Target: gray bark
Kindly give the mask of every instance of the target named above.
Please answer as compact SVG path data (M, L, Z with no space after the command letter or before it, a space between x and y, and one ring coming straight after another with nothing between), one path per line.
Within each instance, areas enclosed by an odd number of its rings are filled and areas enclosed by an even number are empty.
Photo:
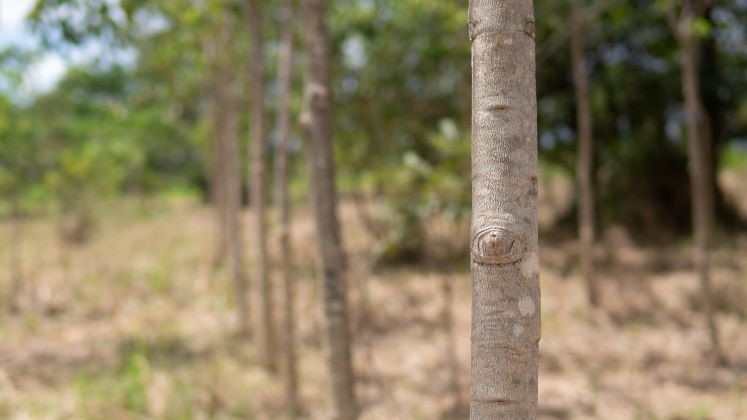
M584 67L585 61L584 57L586 21L581 0L573 0L573 16L571 22L571 33L570 37L571 53L575 94L578 140L577 173L579 192L578 221L579 235L579 252L582 275L586 284L588 300L595 307L599 302L599 294L594 275L593 253L594 239L594 202L593 179L593 146L591 111L589 102L588 79Z
M471 261L473 286L472 298L470 419L534 419L537 415L538 360L540 333L540 302L537 215L537 129L534 24L532 0L471 0L469 8L469 33L472 44L472 199Z
M349 420L357 418L357 407L354 390L354 381L351 356L351 342L347 307L345 271L345 256L342 243L337 208L334 161L332 143L332 121L331 62L330 42L327 32L324 0L302 0L303 35L306 56L305 109L302 119L307 139L308 164L311 186L311 197L315 220L320 275L323 281L323 300L332 406L330 418L337 420Z
M251 90L251 113L250 154L251 165L250 194L254 209L252 213L254 218L253 230L255 279L254 302L256 326L255 339L257 343L259 357L264 367L271 372L275 370L275 356L276 350L272 301L273 292L267 269L266 210L266 169L265 161L266 153L265 134L266 118L264 105L265 81L262 42L262 16L258 0L246 0L246 7L251 38L251 53L249 67Z
M282 278L284 299L284 319L285 341L284 339L286 397L288 405L288 411L291 418L295 418L299 415L298 376L296 358L294 308L293 260L289 234L290 230L289 193L288 145L290 133L290 93L292 81L292 67L294 24L295 5L293 0L284 0L283 5L282 32L278 66L279 94L277 124L278 138L276 154L276 205L279 213L278 218L279 241L282 260L280 269Z

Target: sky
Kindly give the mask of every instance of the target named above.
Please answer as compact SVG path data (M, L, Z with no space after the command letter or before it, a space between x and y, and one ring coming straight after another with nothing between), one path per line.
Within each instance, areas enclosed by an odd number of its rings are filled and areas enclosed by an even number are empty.
M33 6L36 0L0 0L0 48L15 46L31 48L37 47L40 43L38 37L31 33L25 18ZM64 74L68 65L64 59L55 53L47 52L40 57L32 66L29 72L25 75L21 93L31 95L46 92L52 89Z

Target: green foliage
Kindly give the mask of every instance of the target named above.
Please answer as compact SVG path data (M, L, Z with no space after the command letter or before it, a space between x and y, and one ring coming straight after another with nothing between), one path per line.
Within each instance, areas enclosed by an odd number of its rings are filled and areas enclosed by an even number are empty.
M22 103L12 96L37 53L11 49L0 54L0 90L7 93L0 101L0 190L17 191L27 200L81 203L115 194L150 193L175 189L206 191L212 132L210 105L219 67L229 65L229 76L243 83L249 42L241 2L218 0L196 2L188 0L37 0L29 20L48 50L67 52L95 44L109 51L101 57L72 67L53 91ZM413 248L422 247L421 219L435 215L464 219L469 209L470 42L467 35L466 2L459 0L334 0L329 6L333 51L333 85L335 96L335 140L341 183L345 191L364 189L384 197L385 212L402 241L416 240ZM620 223L645 229L682 229L690 223L686 210L672 217L670 207L688 208L686 155L678 44L665 18L669 10L680 11L682 1L634 1L586 2L589 21L586 27L586 69L590 83L601 223ZM710 115L715 151L743 137L747 125L745 68L744 41L734 35L747 14L743 4L719 1L703 15L692 20L691 27L702 47L701 75L704 104ZM570 2L535 1L536 25L540 159L573 175L576 156L575 110L567 42ZM267 74L275 75L278 2L266 2ZM293 108L297 114L302 104L301 77L294 81ZM135 59L118 65L117 52L133 51ZM270 79L267 103L272 110L276 92ZM305 177L296 177L293 191L306 190ZM221 46L218 37L228 29L231 41ZM242 112L241 131L246 133L246 112ZM250 86L236 82L244 97ZM302 60L297 59L296 72L301 72Z
M76 388L82 405L81 410L91 416L99 416L105 413L125 415L129 418L147 418L147 389L152 377L150 364L143 344L136 344L126 356L123 365L116 371L104 374L87 373L76 379Z
M430 134L422 148L428 152L422 156L411 149L403 153L401 161L379 172L375 172L373 183L378 186L378 191L385 197L390 208L392 225L389 230L390 234L380 246L379 254L382 262L406 262L420 259L424 254L427 243L433 245L425 229L424 222L436 217L452 221L463 219L469 216L471 204L470 188L466 181L470 179L470 143L465 133L461 132L453 120L445 119L439 123L439 130Z
M743 146L731 145L725 148L722 154L720 164L721 167L727 170L737 170L742 171L747 170L747 147Z

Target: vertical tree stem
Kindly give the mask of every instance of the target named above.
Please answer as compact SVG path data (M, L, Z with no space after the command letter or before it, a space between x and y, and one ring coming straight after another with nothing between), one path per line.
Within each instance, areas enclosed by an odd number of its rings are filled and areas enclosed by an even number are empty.
M357 411L351 355L351 342L346 298L345 265L345 256L342 245L338 215L332 138L331 54L325 19L325 0L302 0L303 39L305 43L306 61L305 111L302 117L307 139L308 164L311 184L311 196L317 234L319 257L319 270L323 283L323 298L332 406L331 420L351 420L357 418Z
M284 322L285 336L284 345L285 355L286 397L288 405L288 411L291 418L296 418L299 413L298 380L295 343L293 266L292 251L289 237L290 223L288 185L288 145L290 133L290 93L292 81L292 67L294 24L295 9L293 0L283 0L282 32L278 67L279 93L277 125L278 129L278 140L276 154L276 204L279 214L279 222L278 226L279 234L280 250L283 261L280 265L283 285L284 301Z
M534 21L532 0L471 0L469 10L469 31L472 42L472 198L473 208L471 242L473 291L472 302L470 419L534 419L537 415L537 378L540 331L540 301L537 222L537 132Z
M682 88L686 104L688 131L689 164L692 210L692 224L694 232L694 245L693 256L697 275L702 289L704 310L708 329L714 351L717 358L723 359L722 351L712 305L712 296L709 273L711 232L713 223L711 207L713 203L710 196L707 173L706 150L700 136L703 112L700 96L697 72L697 54L695 41L687 29L681 29L679 37L682 53Z
M262 16L258 0L245 0L251 36L251 51L249 67L251 90L251 116L250 151L251 169L249 186L254 218L253 229L255 280L254 307L256 311L256 332L255 337L258 347L259 357L266 370L275 371L275 347L274 324L272 306L272 287L267 271L267 254L265 212L266 206L266 164L265 126L266 122L264 103L265 87L262 42Z
M585 31L586 29L581 0L573 0L573 17L571 21L570 41L575 94L578 143L577 175L579 190L578 223L580 244L579 249L582 275L586 284L588 300L595 307L599 302L599 294L597 284L594 277L593 256L594 232L594 211L593 168L593 146L591 113L589 101L588 80L584 66Z

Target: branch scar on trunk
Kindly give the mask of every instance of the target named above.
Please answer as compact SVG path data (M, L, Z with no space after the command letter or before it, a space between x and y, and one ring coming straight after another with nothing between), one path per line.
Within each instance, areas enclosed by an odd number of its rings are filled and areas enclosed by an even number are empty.
M475 263L489 265L503 265L512 263L520 260L524 257L527 248L524 240L518 232L517 225L506 220L481 226L474 230L471 251Z

